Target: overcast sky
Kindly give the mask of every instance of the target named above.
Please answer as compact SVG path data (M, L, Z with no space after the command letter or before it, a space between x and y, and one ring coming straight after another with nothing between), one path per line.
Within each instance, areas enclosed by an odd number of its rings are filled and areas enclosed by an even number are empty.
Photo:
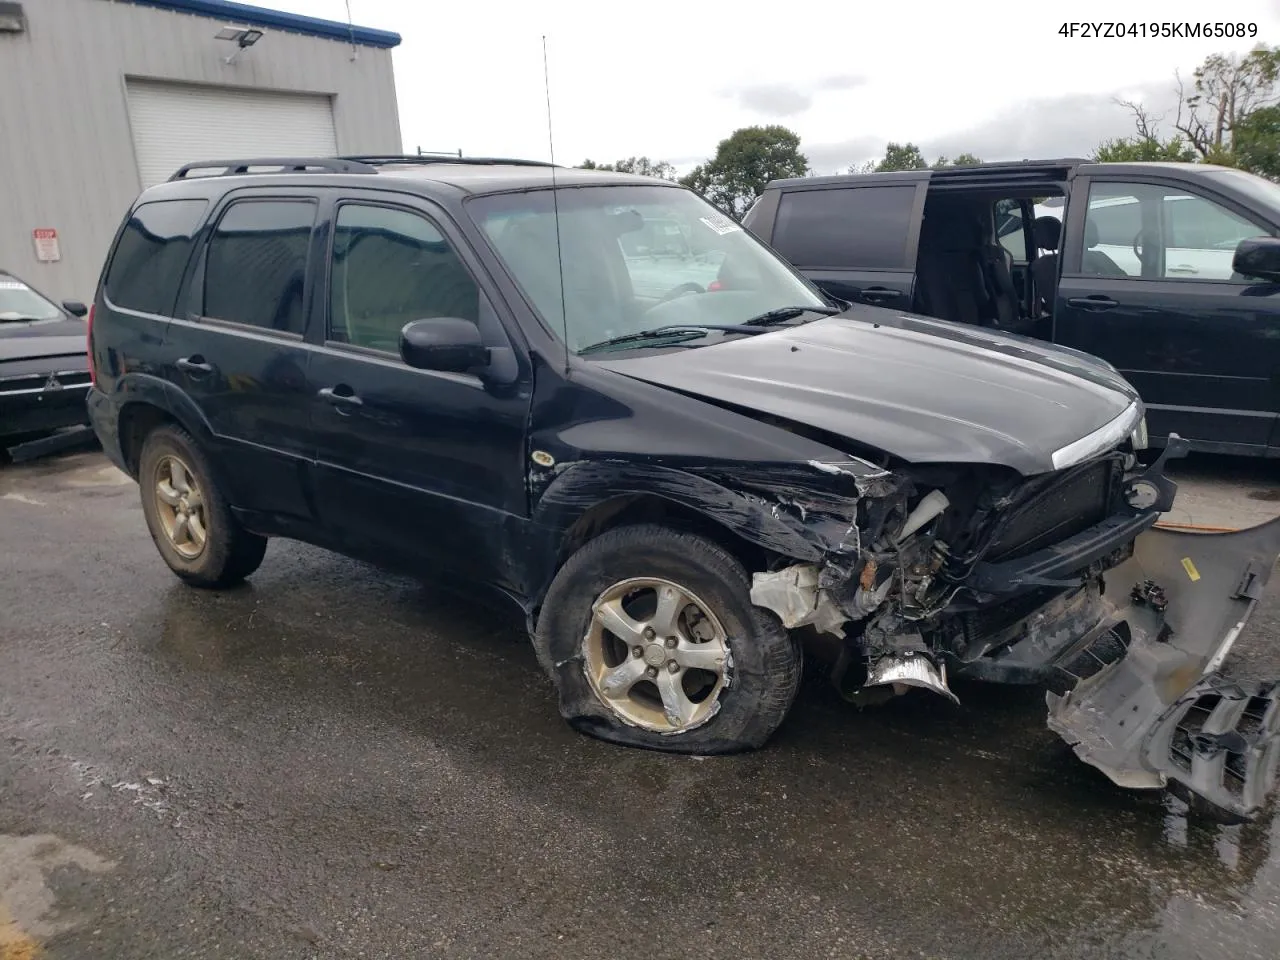
M740 126L779 122L800 134L803 151L818 172L835 172L878 155L888 140L916 142L928 156L969 151L987 160L1088 155L1102 138L1131 133L1131 119L1113 98L1142 99L1158 113L1171 106L1175 69L1187 76L1211 52L1247 51L1257 40L1149 39L1065 39L1057 33L1064 20L1231 21L1258 24L1260 40L1280 41L1280 0L1164 0L1160 4L1086 0L1055 6L1028 0L993 0L959 5L941 0L862 5L845 0L771 5L767 20L751 15L751 5L720 0L644 6L561 0L542 5L502 0L441 4L415 0L349 0L355 24L398 31L404 42L392 53L405 149L462 150L469 154L547 158L548 150L541 39L547 37L557 162L571 164L640 155L669 160L683 171L714 153L716 143ZM346 21L345 0L257 0L264 6Z

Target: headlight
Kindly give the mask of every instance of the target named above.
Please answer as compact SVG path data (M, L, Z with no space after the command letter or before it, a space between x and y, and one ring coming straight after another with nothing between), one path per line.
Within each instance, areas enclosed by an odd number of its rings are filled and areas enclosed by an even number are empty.
M1141 422L1145 420L1145 414L1140 401L1134 400L1123 413L1090 434L1059 449L1052 454L1052 463L1055 470L1068 468L1114 448L1141 429Z
M1148 433L1146 421L1144 415L1130 437L1132 446L1134 450L1145 450L1148 446Z

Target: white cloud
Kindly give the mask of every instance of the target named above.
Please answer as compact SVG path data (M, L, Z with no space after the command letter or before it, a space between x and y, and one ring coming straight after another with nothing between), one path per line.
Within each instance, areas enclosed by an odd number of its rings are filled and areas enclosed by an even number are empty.
M735 127L781 121L796 131L815 167L827 173L879 153L887 140L914 141L930 154L972 151L986 160L1087 153L1102 139L1129 131L1128 115L1111 101L1118 96L1161 99L1171 89L1175 68L1187 75L1211 52L1246 50L1258 40L1064 38L1057 33L1064 20L1226 21L1258 24L1260 39L1280 37L1280 2L1168 0L1157 6L1119 5L1110 0L1079 0L1067 11L1017 0L990 0L980 5L864 5L818 0L788 18L783 7L756 19L740 4L709 0L668 13L569 0L538 8L508 0L494 0L482 6L426 4L416 0L350 0L355 23L398 31L405 41L393 54L405 148L462 149L467 153L546 158L547 140L541 37L547 36L557 159L565 164L643 154L687 166L708 155ZM265 5L345 21L344 0L264 0Z

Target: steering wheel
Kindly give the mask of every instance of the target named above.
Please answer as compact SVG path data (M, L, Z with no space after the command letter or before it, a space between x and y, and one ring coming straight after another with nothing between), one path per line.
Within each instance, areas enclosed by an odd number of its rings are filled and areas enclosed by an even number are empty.
M692 294L701 294L706 292L705 288L696 282L685 282L673 288L665 293L654 305L655 307L663 304L680 297Z
M1139 244L1144 237L1144 231L1140 231L1135 236L1132 245L1132 249L1135 256L1142 264L1142 255Z

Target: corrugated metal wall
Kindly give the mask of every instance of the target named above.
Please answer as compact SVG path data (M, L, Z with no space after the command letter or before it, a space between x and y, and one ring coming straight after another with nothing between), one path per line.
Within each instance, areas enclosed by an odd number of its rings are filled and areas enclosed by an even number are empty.
M222 62L236 46L213 38L222 21L108 0L24 0L28 26L25 35L0 34L0 268L11 270L54 298L91 299L104 255L122 216L141 188L126 98L126 77L131 77L331 95L339 153L401 152L402 146L389 50L361 46L354 61L350 44L273 30L229 65ZM31 230L46 227L57 229L62 259L57 263L38 263Z

